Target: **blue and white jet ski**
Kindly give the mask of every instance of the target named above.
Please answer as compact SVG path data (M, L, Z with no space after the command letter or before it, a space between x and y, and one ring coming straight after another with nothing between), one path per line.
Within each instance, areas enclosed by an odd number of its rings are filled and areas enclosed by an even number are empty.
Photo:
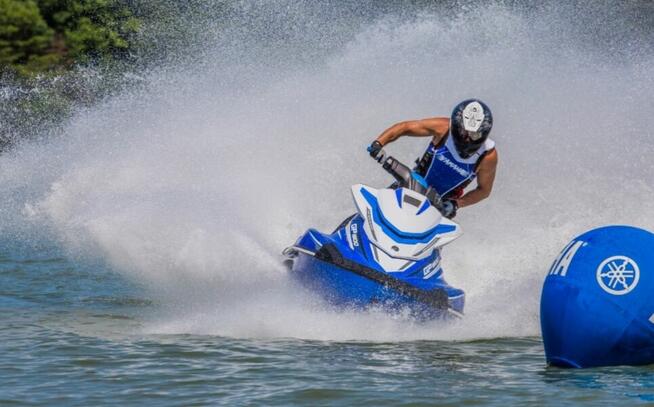
M358 212L347 219L330 235L311 229L307 231L292 245L283 251L291 268L291 275L303 285L318 292L333 305L351 308L365 308L378 305L391 312L408 312L412 316L422 320L462 316L465 296L463 291L446 284L441 266L441 248L460 236L462 232L459 225L440 214L441 199L420 176L392 157L387 157L383 162L383 168L396 178L395 188L377 189L360 184L352 186L352 193Z

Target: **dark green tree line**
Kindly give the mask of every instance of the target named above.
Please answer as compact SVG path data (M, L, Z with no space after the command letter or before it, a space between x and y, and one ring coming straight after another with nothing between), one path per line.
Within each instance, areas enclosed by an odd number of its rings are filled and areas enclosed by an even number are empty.
M133 14L128 4L122 0L0 0L0 67L14 71L21 76L60 71L74 63L100 59L122 57L128 54L130 47L130 39L138 30L140 22Z

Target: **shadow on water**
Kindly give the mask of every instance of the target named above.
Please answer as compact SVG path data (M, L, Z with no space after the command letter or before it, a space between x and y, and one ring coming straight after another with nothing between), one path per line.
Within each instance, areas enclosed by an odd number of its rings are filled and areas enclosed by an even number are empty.
M654 402L654 365L646 366L622 366L580 369L569 369L554 367L548 367L538 374L547 385L553 385L563 393L575 394L582 390L581 394L589 394L589 396L583 396L578 400L583 402L585 397L601 399L606 396L614 395L637 399L646 402Z

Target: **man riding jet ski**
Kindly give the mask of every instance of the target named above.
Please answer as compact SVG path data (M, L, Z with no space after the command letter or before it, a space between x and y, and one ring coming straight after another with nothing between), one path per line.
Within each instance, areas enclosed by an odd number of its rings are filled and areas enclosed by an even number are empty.
M482 187L459 198L466 205L480 201L492 185L497 158L496 153L483 154L492 149L493 145L487 138L492 122L490 111L481 102L473 100L456 107L452 117L452 137L448 137L441 118L400 123L388 129L369 148L370 153L396 181L392 188L376 189L359 184L353 186L352 191L357 213L343 222L332 234L325 234L311 228L283 252L290 262L293 277L306 286L318 292L333 304L346 307L363 308L377 305L393 312L408 310L411 315L421 320L463 315L464 292L447 284L442 275L440 248L461 236L460 227L449 219L455 215L457 206L455 194L474 178L479 166L472 161L475 154L480 162L485 157L490 157L485 166ZM415 172L392 157L386 157L380 145L396 139L402 135L432 135L436 142L429 147ZM448 175L447 181L438 180L437 173L444 170L443 176ZM421 167L425 169L426 178L420 174ZM468 144L477 144L477 150L472 149ZM448 198L442 200L441 191Z
M495 142L488 137L493 124L492 114L488 106L478 99L468 99L458 104L454 109L450 118L440 117L400 122L385 130L368 148L371 156L381 162L385 155L383 147L403 136L433 137L422 158L417 161L416 172L424 178L430 186L436 190L443 199L444 215L449 218L454 218L458 208L472 205L488 197L493 187L498 159ZM476 177L477 187L464 195L464 189Z

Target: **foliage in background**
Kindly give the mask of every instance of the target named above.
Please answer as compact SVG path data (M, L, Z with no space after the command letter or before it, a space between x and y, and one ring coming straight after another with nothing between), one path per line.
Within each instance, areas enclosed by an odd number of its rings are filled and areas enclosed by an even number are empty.
M42 137L59 132L74 110L95 104L107 97L126 88L132 89L143 84L143 73L154 66L161 66L175 59L193 60L200 52L198 48L204 46L207 37L215 35L206 28L216 25L229 2L210 0L0 0L0 153L20 140Z
M129 39L138 31L140 22L133 14L127 4L121 0L0 0L0 65L4 71L11 71L23 78L46 73L57 73L74 63L105 58L124 57L128 52L131 44Z
M128 64L142 22L135 16L127 0L0 0L0 152L19 139L32 138L57 128L68 117L74 105L90 105L115 87L115 66Z
M54 41L54 30L50 28L43 18L35 1L0 0L0 65L12 68L22 75L27 75L32 72L42 71L56 64L60 56L50 51Z

